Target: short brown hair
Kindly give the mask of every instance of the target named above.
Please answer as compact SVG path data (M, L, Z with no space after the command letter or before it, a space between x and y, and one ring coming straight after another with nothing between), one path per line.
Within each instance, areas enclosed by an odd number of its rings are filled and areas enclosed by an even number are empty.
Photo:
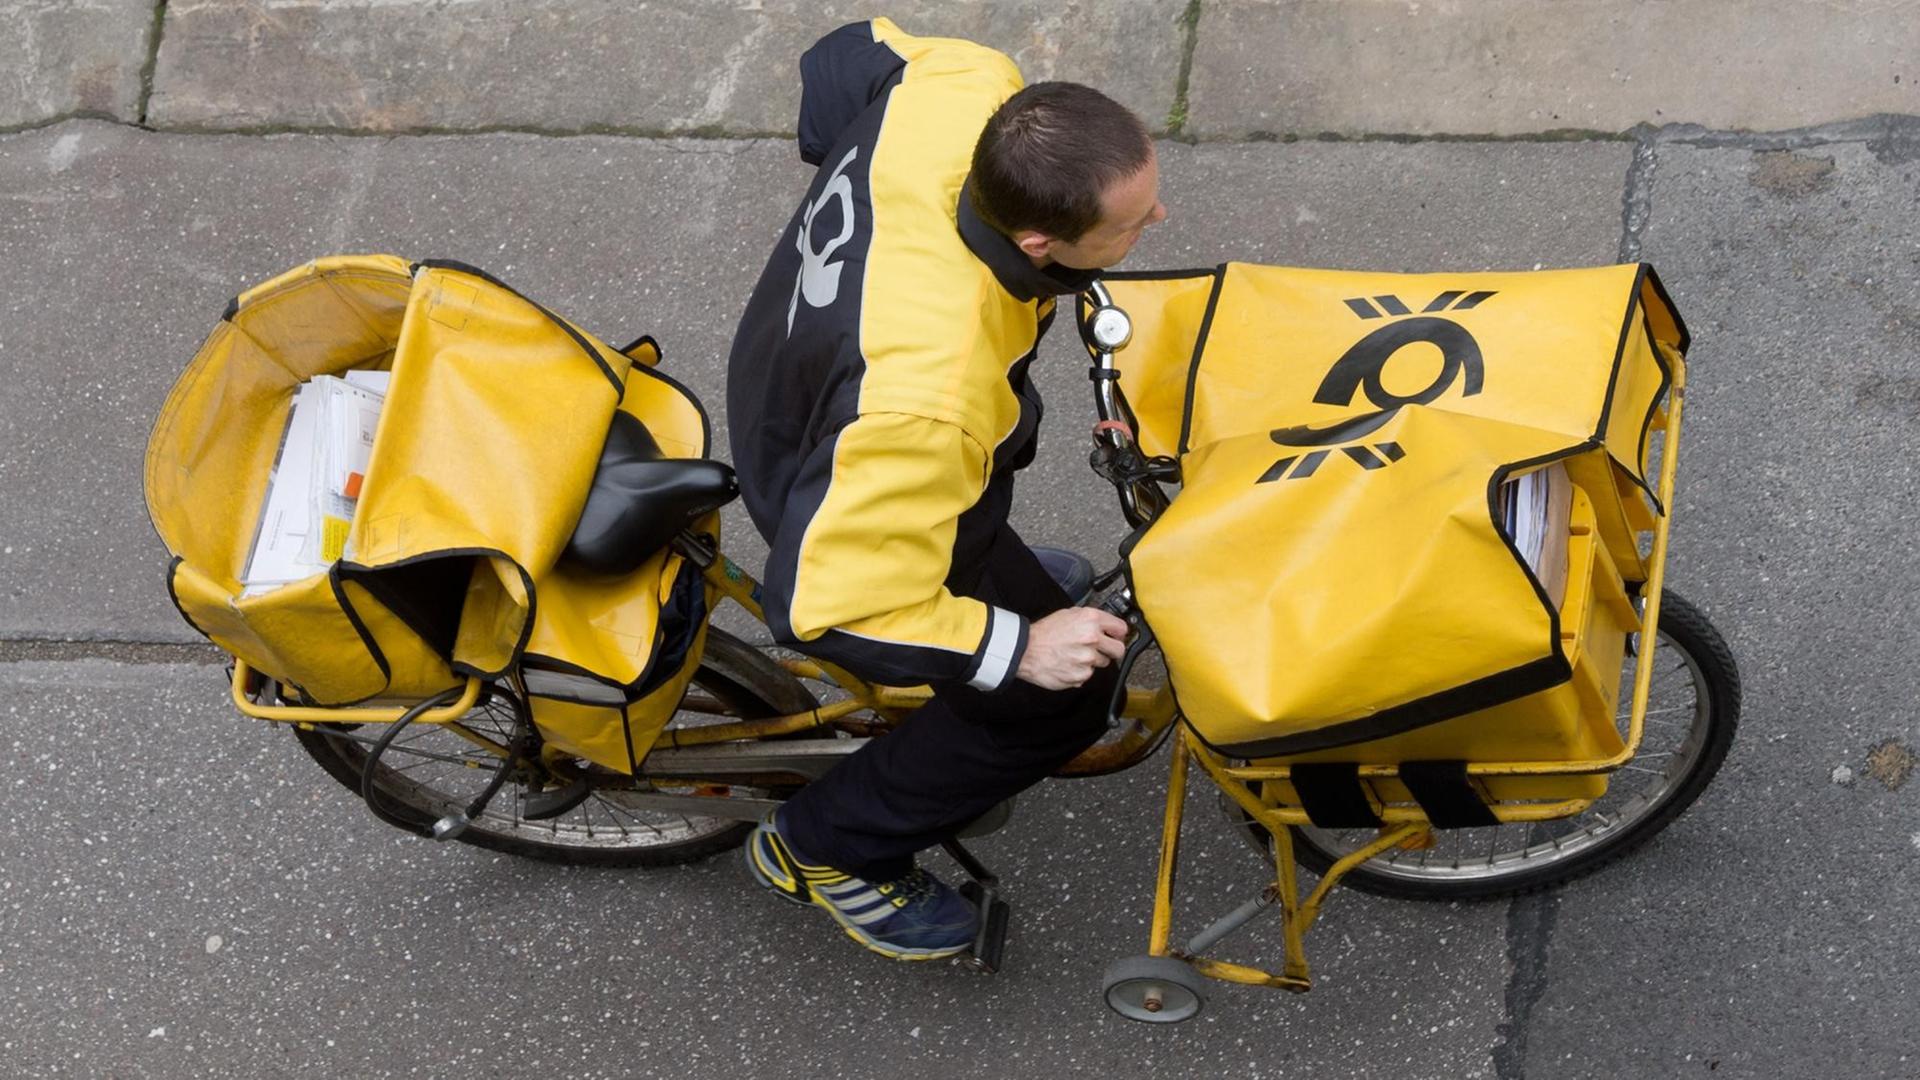
M1129 109L1096 90L1077 83L1054 81L1032 84L1012 96L989 119L973 151L970 189L974 212L1004 234L1031 229L1071 244L1099 221L1102 193L1109 185L1144 168L1152 153L1152 139L1143 122Z

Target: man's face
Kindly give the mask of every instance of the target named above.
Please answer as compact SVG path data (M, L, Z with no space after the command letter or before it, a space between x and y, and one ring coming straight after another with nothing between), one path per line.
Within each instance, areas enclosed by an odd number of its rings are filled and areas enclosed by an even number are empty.
M1165 219L1168 213L1158 197L1157 155L1150 154L1146 163L1135 173L1111 183L1101 195L1102 213L1097 223L1078 239L1069 243L1029 230L1015 236L1020 247L1038 262L1050 261L1075 269L1104 269L1120 263L1138 241L1146 228Z

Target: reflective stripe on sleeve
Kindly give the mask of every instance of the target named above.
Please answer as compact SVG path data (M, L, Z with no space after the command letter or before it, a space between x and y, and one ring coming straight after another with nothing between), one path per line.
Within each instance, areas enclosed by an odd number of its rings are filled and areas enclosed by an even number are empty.
M978 670L968 684L973 688L989 691L997 689L1004 683L1015 660L1020 638L1021 618L1007 609L995 607L991 609L991 625Z

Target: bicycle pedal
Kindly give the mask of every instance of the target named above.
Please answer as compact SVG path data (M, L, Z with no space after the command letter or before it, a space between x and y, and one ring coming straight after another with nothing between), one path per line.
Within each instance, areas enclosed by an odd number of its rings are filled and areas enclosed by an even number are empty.
M968 968L986 974L996 973L1003 965L1006 938L1010 923L1010 905L999 898L994 890L981 886L979 882L970 880L962 884L957 891L976 908L980 922L975 940L968 953L962 955L960 960Z
M579 806L592 795L592 786L588 778L583 776L563 787L545 790L527 795L523 803L522 818L526 820L544 820L560 816Z

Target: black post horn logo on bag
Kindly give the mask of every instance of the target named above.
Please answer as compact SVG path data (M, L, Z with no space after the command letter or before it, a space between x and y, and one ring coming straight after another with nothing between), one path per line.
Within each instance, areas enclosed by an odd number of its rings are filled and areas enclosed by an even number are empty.
M1470 310L1496 294L1491 291L1448 290L1439 294L1416 317L1396 295L1346 299L1345 305L1362 319L1394 318L1357 341L1334 363L1314 394L1315 403L1347 407L1361 389L1377 410L1322 427L1296 426L1271 430L1270 439L1282 447L1306 449L1277 460L1255 483L1285 479L1298 480L1312 476L1336 449L1366 471L1384 468L1406 456L1398 442L1365 443L1364 438L1383 426L1404 406L1429 404L1463 380L1462 397L1481 393L1485 367L1478 343L1462 325L1433 312ZM1402 349L1413 344L1431 344L1440 350L1443 365L1429 386L1409 396L1392 393L1383 385L1382 374L1389 360Z

